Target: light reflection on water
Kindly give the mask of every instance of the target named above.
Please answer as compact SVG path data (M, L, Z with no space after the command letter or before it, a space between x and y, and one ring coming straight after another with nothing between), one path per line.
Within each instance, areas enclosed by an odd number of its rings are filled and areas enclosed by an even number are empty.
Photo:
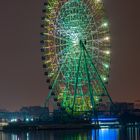
M101 129L99 130L94 131L96 130L92 130L92 140L118 140L119 138L118 139L119 129Z
M13 133L7 132L0 132L0 140L140 140L140 128L137 128L133 127L131 128L113 129L107 129L93 130L95 129L87 130L75 130L51 131L39 131L23 132L17 131L19 132L11 132Z

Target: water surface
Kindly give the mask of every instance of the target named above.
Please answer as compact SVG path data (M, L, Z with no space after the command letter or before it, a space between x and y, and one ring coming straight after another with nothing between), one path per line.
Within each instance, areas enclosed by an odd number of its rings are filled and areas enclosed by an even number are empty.
M65 130L47 131L33 131L25 132L21 131L11 132L0 132L0 140L140 140L140 128L131 127L131 128L112 129L104 129L96 130L92 129L88 130Z

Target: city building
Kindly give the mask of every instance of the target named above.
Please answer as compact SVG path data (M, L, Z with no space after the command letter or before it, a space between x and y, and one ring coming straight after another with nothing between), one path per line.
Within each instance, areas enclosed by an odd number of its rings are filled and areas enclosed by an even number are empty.
M111 104L111 109L114 113L121 114L125 112L132 112L134 109L134 103L121 102L118 102L114 103L112 106Z
M136 109L140 109L140 100L136 100L134 103L134 108Z
M26 113L30 115L28 116L31 116L33 118L39 118L44 116L48 116L49 114L49 109L46 107L36 106L32 106L28 107L29 106L25 107L22 107L20 110L21 113Z

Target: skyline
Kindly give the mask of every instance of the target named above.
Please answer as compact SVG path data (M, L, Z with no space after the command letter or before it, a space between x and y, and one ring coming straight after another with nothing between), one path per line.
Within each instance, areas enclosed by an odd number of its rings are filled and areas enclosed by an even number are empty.
M0 47L0 62L1 66L0 73L0 107L6 108L9 110L17 110L22 106L37 105L41 105L44 101L48 90L47 83L45 83L45 76L43 75L43 71L41 59L40 44L40 33L41 15L43 3L44 2L31 0L29 1L23 1L13 0L12 2L2 0L0 6L1 11L0 14L1 21L0 24L1 37L0 42L1 46ZM139 75L140 67L140 58L139 54L140 48L139 36L140 28L140 18L139 14L140 12L139 5L140 7L140 2L136 1L135 3L131 1L129 2L119 0L115 1L108 0L104 2L107 12L108 17L111 25L112 50L111 55L111 65L110 78L108 88L109 93L114 101L125 101L132 102L140 98L139 91L140 93L140 73Z

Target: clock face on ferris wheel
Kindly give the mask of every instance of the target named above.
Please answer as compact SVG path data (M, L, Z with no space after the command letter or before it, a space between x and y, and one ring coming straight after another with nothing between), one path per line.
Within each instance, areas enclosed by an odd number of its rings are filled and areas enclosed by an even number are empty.
M111 99L104 85L108 82L109 71L110 67L110 43L109 24L107 19L105 15L103 2L100 0L48 0L48 2L44 4L44 10L43 25L42 42L41 40L42 45L43 61L43 65L45 69L45 73L47 76L47 80L49 83L50 92L47 98L53 98L57 105L58 106L62 107L69 112L71 111L80 112L89 111L98 106L104 102L109 102Z

